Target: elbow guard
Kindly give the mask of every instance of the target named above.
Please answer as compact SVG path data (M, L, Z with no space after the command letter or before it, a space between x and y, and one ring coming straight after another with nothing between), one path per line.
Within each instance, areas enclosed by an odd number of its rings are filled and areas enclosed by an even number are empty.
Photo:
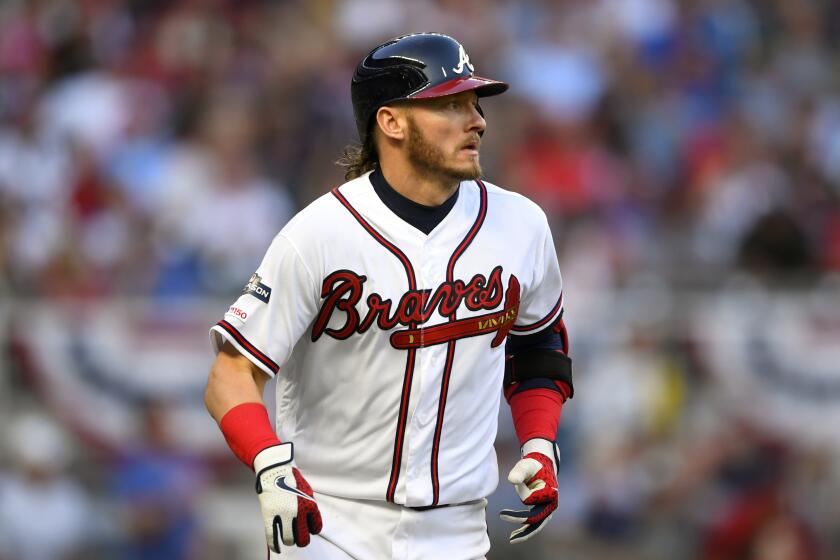
M529 380L544 379L563 382L568 385L570 391L569 398L573 398L574 392L571 365L572 361L566 354L559 350L535 348L507 357L504 378L504 387L507 388L516 383L521 383Z

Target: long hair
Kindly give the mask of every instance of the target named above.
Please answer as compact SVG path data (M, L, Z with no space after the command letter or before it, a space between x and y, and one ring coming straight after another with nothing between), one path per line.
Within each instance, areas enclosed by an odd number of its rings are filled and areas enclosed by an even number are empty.
M345 180L348 181L356 178L369 171L376 170L379 166L379 158L372 140L372 135L369 135L363 145L352 144L345 147L342 156L336 163L341 166L346 168L345 175Z

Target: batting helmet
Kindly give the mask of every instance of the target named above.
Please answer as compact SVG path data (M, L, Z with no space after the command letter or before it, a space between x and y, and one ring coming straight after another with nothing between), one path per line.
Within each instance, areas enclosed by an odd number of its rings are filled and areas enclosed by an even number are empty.
M479 97L496 95L508 90L508 84L474 75L474 67L461 44L449 36L437 33L417 33L392 39L374 48L357 66L351 84L351 96L356 124L361 141L365 143L373 117L380 107L399 100L434 98L474 89Z

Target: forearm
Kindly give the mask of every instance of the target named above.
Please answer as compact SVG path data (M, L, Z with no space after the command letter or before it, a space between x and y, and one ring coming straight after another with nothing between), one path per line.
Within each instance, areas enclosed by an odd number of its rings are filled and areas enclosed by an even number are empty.
M263 450L280 443L263 402L262 396L267 377L246 358L238 353L231 345L225 344L219 353L210 374L205 395L205 403L210 414L217 422L229 446L236 456L249 468L253 468L255 456Z
M280 553L280 542L286 545L308 546L312 534L319 534L323 524L311 487L294 464L293 445L289 442L282 444L277 437L262 398L263 392L268 376L226 342L220 350L211 370L205 395L205 404L212 417L218 422L220 429L233 453L248 467L256 471L257 481L256 488L262 511L267 545L276 553Z
M533 438L541 438L551 441L555 440L565 398L560 391L540 388L523 391L512 396L509 400L514 427L518 439L521 445Z
M211 370L205 394L205 404L211 416L220 423L225 414L238 405L245 403L263 403L263 390L268 378L230 345L226 342L221 349Z

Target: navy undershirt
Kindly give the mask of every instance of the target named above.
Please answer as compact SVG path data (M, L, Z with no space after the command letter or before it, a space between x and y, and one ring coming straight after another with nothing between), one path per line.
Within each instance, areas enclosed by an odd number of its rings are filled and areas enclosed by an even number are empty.
M413 201L396 191L386 180L380 169L377 169L370 174L370 180L376 193L387 207L403 220L427 235L443 220L453 207L458 199L459 188L442 204L438 206L426 206Z

